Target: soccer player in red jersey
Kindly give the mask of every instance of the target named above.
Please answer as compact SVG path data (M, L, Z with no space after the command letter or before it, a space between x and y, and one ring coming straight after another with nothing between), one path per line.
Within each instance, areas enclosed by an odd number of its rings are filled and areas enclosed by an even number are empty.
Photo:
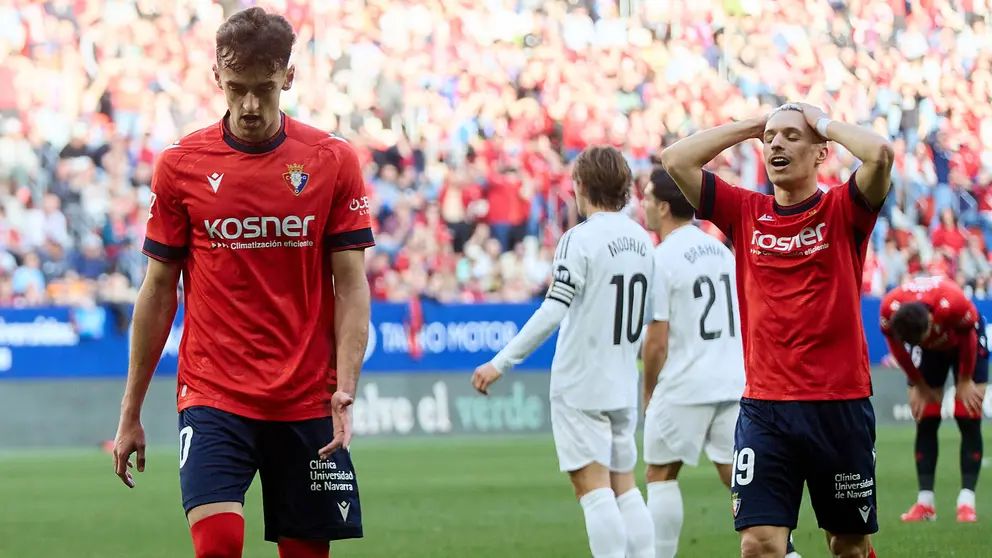
M918 279L894 289L886 295L881 304L880 326L892 354L908 377L910 406L917 425L915 451L919 490L917 502L902 517L903 522L933 521L936 517L933 489L938 452L938 431L941 421L941 403L948 372L952 372L956 383L954 416L961 434L960 463L962 486L957 503L957 519L961 522L976 522L975 492L983 455L983 443L981 429L982 407L989 370L989 358L985 322L975 306L955 283L945 278L935 277Z
M232 15L217 31L215 81L227 97L228 113L215 124L184 137L161 153L152 180L153 195L144 250L151 260L135 306L129 370L114 453L116 473L128 487L133 487L130 456L134 452L139 473L145 466L145 436L140 420L141 406L177 311L177 283L183 278L185 317L177 380L180 485L196 558L237 558L243 554L243 498L257 471L261 476L266 540L276 542L281 558L328 558L330 541L363 536L358 489L348 447L352 436L350 411L367 341L370 299L362 249L374 245L364 185L356 153L347 142L289 118L279 110L280 93L292 86L295 68L288 63L296 36L284 17L251 8Z
M861 320L860 289L867 242L890 185L891 143L869 130L829 119L820 109L806 104L786 104L764 117L732 123L693 134L662 151L662 163L697 211L697 217L712 221L735 245L746 381L735 437L735 471L731 493L736 528L740 533L743 558L784 557L789 531L796 527L805 482L820 527L825 530L832 555L853 558L874 557L869 538L877 529L874 469L875 416L869 398L872 393L867 346ZM751 138L763 141L763 159L775 195L766 195L731 186L702 167L726 149ZM824 192L818 188L817 169L827 156L829 140L839 143L863 163L843 186Z

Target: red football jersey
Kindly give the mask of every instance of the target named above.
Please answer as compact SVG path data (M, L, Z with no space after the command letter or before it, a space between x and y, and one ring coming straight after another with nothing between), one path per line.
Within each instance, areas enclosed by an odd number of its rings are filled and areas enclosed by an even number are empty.
M861 319L860 290L867 244L877 216L856 186L853 175L846 186L818 192L803 202L792 206L781 206L771 196L731 186L713 174L705 171L698 218L710 220L733 241L737 255L736 265L747 383L743 397L765 400L841 400L867 397L872 393L867 345Z
M943 351L956 349L962 340L969 337L974 329L978 318L978 312L976 306L954 282L941 276L917 279L896 288L885 295L881 304L880 319L881 332L887 336L891 335L890 320L902 303L921 302L929 308L932 314L932 328L919 345L923 349Z
M374 245L365 186L355 151L346 141L284 116L280 132L268 142L247 144L229 134L223 121L185 137L162 152L155 168L144 253L161 261L182 262L185 297L184 331L180 347L177 392L179 410L201 404L251 418L270 420L302 420L329 415L330 386L335 384L334 302L330 253Z

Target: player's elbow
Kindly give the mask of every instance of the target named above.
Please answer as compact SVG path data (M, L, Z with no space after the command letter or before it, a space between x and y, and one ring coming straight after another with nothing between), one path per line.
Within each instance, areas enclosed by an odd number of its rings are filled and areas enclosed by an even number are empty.
M667 172L674 177L679 170L695 168L701 168L701 166L697 167L688 160L687 154L683 153L680 145L676 143L662 151L660 159L662 165Z
M892 143L887 139L879 137L877 142L870 151L869 159L863 162L872 164L880 168L891 168L895 157L894 150Z

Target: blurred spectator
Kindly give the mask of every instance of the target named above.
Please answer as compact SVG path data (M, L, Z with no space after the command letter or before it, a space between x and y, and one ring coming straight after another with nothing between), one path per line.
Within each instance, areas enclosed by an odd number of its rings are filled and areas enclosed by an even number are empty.
M897 152L892 191L873 235L864 284L875 295L920 273L949 273L979 297L987 291L992 230L992 47L988 0L889 0L737 2L642 2L625 18L611 2L425 0L411 3L394 0L169 1L119 0L109 10L103 0L0 2L0 304L126 304L141 280L145 261L140 253L155 154L181 136L213 122L224 112L224 100L209 77L215 29L234 8L255 3L284 13L299 33L296 83L284 96L285 112L347 138L357 148L369 184L377 247L368 254L369 276L377 299L403 301L418 295L446 302L520 301L544 294L555 241L577 221L569 177L569 161L589 143L610 143L623 150L642 185L660 148L696 130L766 112L786 99L813 101L841 120L873 127L894 140ZM758 144L752 142L721 153L710 169L747 189L769 191ZM849 153L835 145L819 174L822 188L842 186L858 164ZM629 211L638 214L636 192Z

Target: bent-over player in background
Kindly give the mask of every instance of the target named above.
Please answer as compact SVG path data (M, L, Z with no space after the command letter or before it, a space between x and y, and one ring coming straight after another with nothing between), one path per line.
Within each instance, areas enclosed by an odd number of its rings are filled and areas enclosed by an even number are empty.
M145 467L145 440L140 418L142 404L177 311L177 282L183 276L185 317L178 372L179 475L183 502L197 558L238 558L243 554L243 498L257 471L261 477L266 540L277 543L281 558L328 558L329 541L363 536L358 489L348 448L351 435L350 411L367 341L370 299L362 249L374 245L365 199L366 193L356 153L347 142L291 119L279 110L280 92L291 88L296 68L288 64L296 34L284 18L251 7L230 17L217 31L215 82L227 97L228 113L215 124L186 136L161 153L152 180L153 194L144 248L150 262L135 305L129 370L114 451L115 471L126 485L134 488L130 457L135 451L138 472ZM313 478L320 478L319 489L312 488Z
M962 486L957 502L957 520L961 522L977 522L975 491L983 457L983 443L981 430L982 408L989 370L989 358L985 322L975 306L954 282L946 278L934 277L917 279L894 289L885 296L881 304L880 326L893 356L907 375L909 382L909 401L914 418L917 422L915 452L919 490L917 502L901 518L907 522L935 520L934 482L938 453L938 431L941 421L941 405L948 372L952 373L956 384L954 415L961 434L960 463Z
M675 557L684 516L683 501L677 478L683 465L696 466L703 449L715 465L721 480L730 488L734 449L734 435L745 378L736 289L735 259L733 253L718 240L692 224L694 209L666 171L656 168L645 188L643 203L647 227L660 235L661 242L655 250L655 280L652 288L653 314L649 319L642 352L644 376L643 393L645 413L644 438L648 502L655 528L656 558ZM789 540L786 558L800 558Z
M477 368L471 380L476 389L485 394L491 384L527 357L561 325L552 365L550 399L552 429L561 470L568 473L584 514L590 549L594 558L642 558L654 556L653 526L642 495L632 474L637 460L635 433L638 416L638 354L644 325L651 314L650 281L653 273L652 240L646 231L622 212L629 200L632 174L622 154L613 147L589 147L574 162L573 176L578 210L587 219L564 234L554 255L552 282L544 302L516 336L490 362Z
M746 377L746 385L736 430L732 499L736 528L740 533L743 558L784 557L789 531L796 527L805 482L820 527L826 531L831 554L848 558L875 556L868 536L877 531L875 476L875 417L869 398L872 392L867 346L861 318L860 289L867 245L880 208L889 190L892 150L890 143L870 130L831 120L818 108L805 104L786 104L764 117L732 123L693 134L662 151L662 163L702 218L713 222L734 242ZM724 150L749 139L761 139L766 172L774 187L774 195L766 195L729 185L702 167ZM839 143L863 163L845 184L823 193L818 187L817 170L828 154L827 139Z

